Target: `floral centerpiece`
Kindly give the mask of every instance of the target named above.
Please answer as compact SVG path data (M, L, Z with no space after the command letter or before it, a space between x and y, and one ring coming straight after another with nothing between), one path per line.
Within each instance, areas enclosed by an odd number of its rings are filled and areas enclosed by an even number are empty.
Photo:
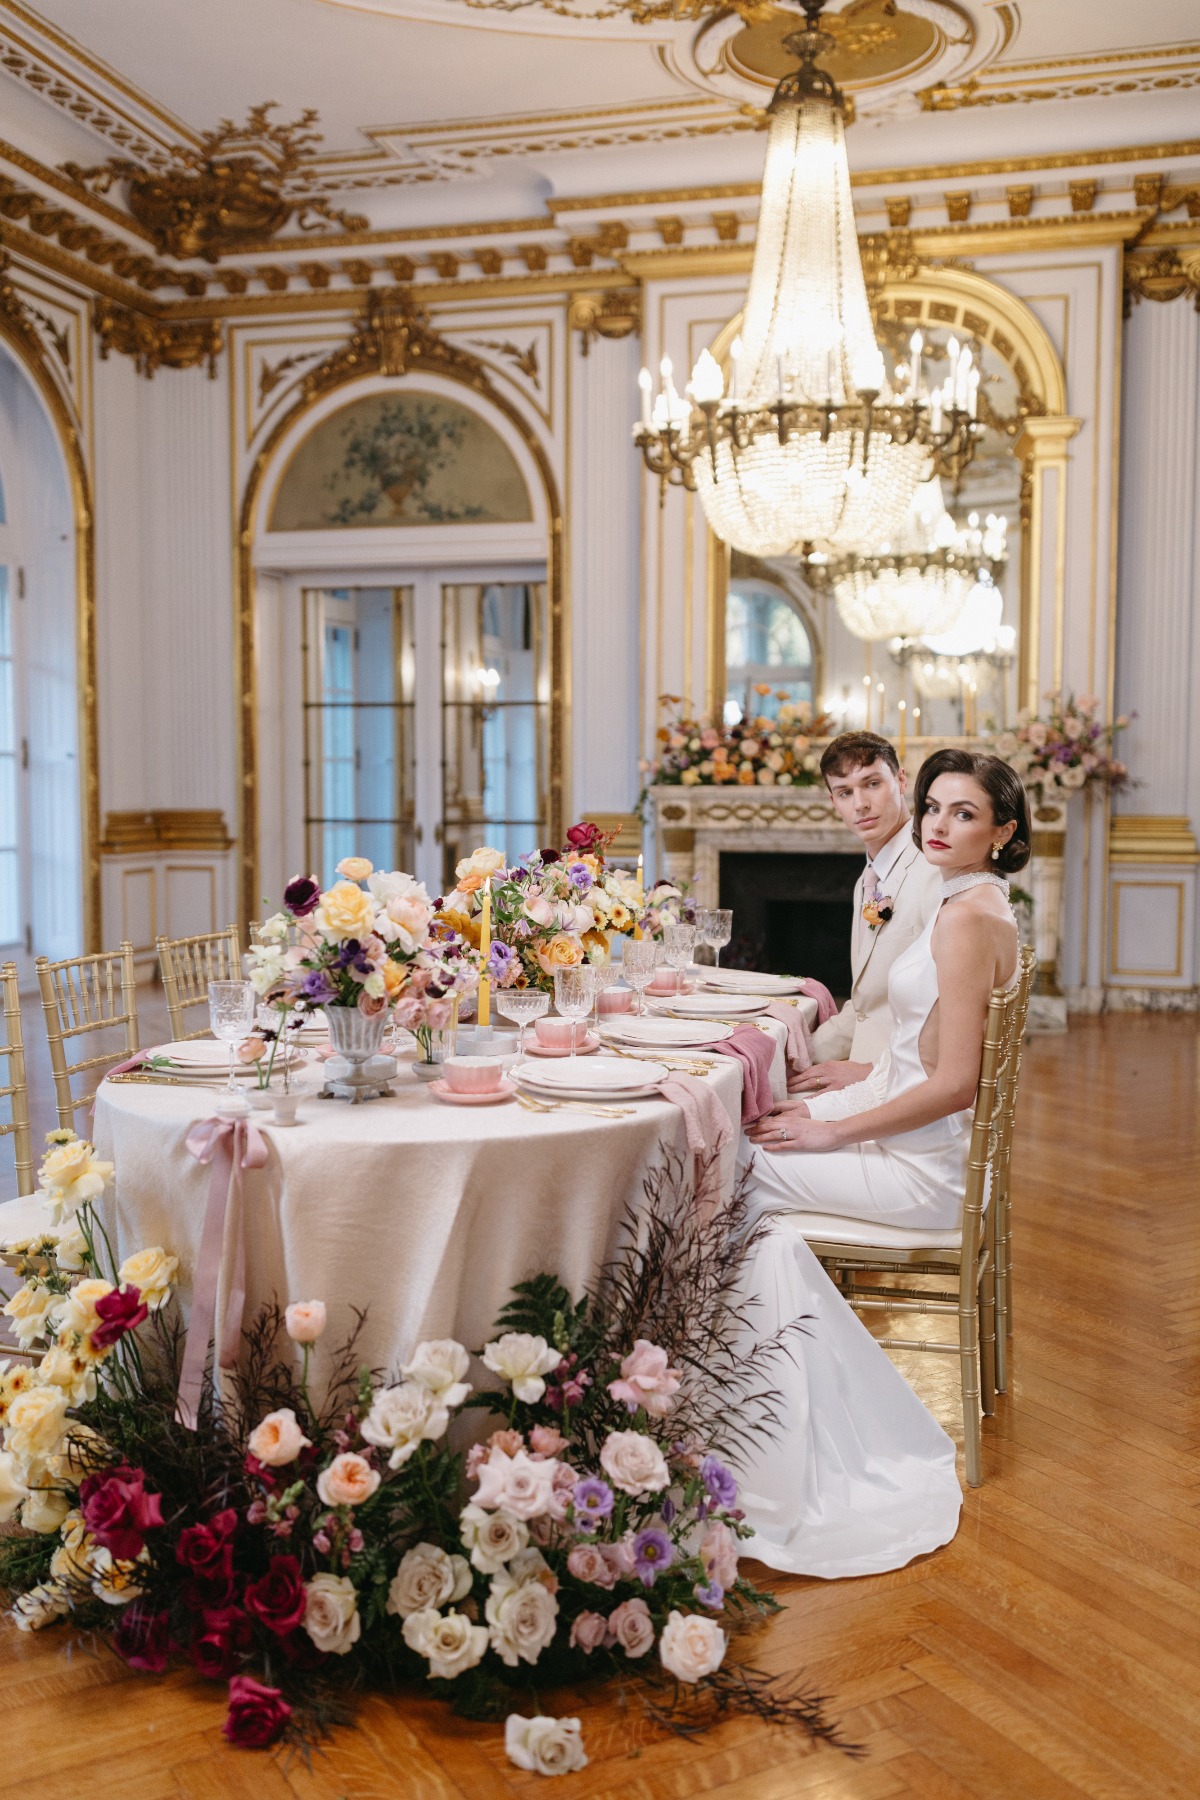
M364 1682L417 1681L470 1717L508 1718L508 1750L521 1767L555 1773L584 1763L579 1721L523 1717L516 1697L598 1671L639 1679L654 1715L684 1730L738 1708L837 1741L820 1703L786 1680L731 1661L730 1638L777 1607L738 1567L743 1523L732 1465L740 1447L769 1428L774 1396L763 1370L789 1333L755 1344L733 1296L738 1271L762 1234L740 1197L717 1218L700 1213L675 1168L657 1171L614 1263L577 1299L548 1274L519 1285L477 1363L452 1339L420 1343L390 1380L359 1369L354 1336L331 1355L324 1350L325 1307L317 1301L263 1309L247 1330L239 1372L219 1401L209 1377L193 1431L176 1419L182 1333L171 1298L175 1258L151 1247L114 1268L98 1200L111 1173L86 1144L60 1133L41 1170L52 1225L6 1254L22 1281L4 1309L38 1362L0 1374L0 1520L20 1523L0 1540L0 1579L22 1630L66 1619L103 1631L130 1666L154 1675L176 1657L227 1689L226 1740L243 1748L312 1741L349 1714L349 1692ZM449 1425L473 1407L483 1416L470 1450L451 1448Z
M1045 717L1035 715L1027 709L1018 714L1015 729L995 732L990 741L990 748L1020 774L1027 788L1036 792L1040 801L1059 799L1089 786L1120 787L1130 778L1127 766L1112 755L1116 734L1127 727L1129 719L1120 715L1109 725L1100 719L1101 701L1095 696L1074 696L1053 688L1043 697L1050 703Z
M678 710L683 703L675 696L663 695L659 703L666 716L656 735L660 748L657 760L643 760L640 766L645 785L701 785L814 786L819 780L819 754L812 742L830 733L834 724L827 714L816 714L809 703L791 704L784 693L775 695L782 703L774 718L760 715L728 725L706 718L694 718ZM773 693L769 685L761 684L754 690L762 700Z

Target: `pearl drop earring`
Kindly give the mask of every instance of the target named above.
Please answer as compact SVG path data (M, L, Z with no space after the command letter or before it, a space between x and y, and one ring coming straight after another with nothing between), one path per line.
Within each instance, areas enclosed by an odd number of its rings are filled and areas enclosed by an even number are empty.
M994 862L999 860L1000 850L1000 846L994 843L991 854L991 858Z

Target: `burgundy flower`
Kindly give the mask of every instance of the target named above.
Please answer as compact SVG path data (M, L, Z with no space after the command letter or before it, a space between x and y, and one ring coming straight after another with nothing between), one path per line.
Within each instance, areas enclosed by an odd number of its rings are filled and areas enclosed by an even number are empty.
M552 865L558 863L561 859L561 854L558 850L551 847L544 847L539 850L539 855L543 865Z
M225 1679L233 1674L243 1654L250 1649L253 1641L253 1628L250 1620L240 1608L228 1607L205 1610L188 1649L189 1659L200 1674L211 1679Z
M273 1555L267 1573L247 1586L244 1597L245 1609L273 1634L282 1639L301 1624L306 1610L306 1596L298 1559L290 1555Z
M317 908L320 897L320 886L315 876L294 876L284 889L283 904L294 917L305 917Z
M232 1509L224 1509L207 1522L186 1528L181 1534L176 1549L176 1560L190 1572L191 1580L185 1584L184 1599L193 1611L226 1605L232 1593L233 1557L233 1539L237 1526L237 1513Z
M266 1686L247 1676L233 1676L229 1689L229 1709L223 1732L228 1742L235 1747L266 1748L280 1737L291 1715L291 1708L282 1698L280 1690Z
M142 1302L138 1287L126 1284L95 1301L95 1310L101 1323L92 1330L91 1340L94 1351L105 1352L118 1342L121 1337L141 1324L148 1316L148 1306Z
M602 847L604 842L604 834L598 826L588 821L581 821L567 831L567 843L578 855L596 851Z
M149 1529L163 1524L160 1495L144 1492L144 1471L121 1465L105 1472L87 1477L80 1487L80 1507L89 1530L100 1545L108 1549L117 1561L134 1561L144 1548L144 1534Z
M168 1612L164 1611L154 1613L139 1600L122 1610L113 1640L114 1648L130 1667L149 1673L160 1673L166 1668L171 1647Z

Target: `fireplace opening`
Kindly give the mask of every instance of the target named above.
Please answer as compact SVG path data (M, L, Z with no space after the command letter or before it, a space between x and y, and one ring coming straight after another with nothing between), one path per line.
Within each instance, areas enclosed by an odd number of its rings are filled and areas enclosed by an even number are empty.
M809 854L722 852L719 865L719 905L733 910L733 938L722 958L722 964L817 978L841 1001L849 996L852 980L850 952L854 886L863 866L862 853L817 853Z

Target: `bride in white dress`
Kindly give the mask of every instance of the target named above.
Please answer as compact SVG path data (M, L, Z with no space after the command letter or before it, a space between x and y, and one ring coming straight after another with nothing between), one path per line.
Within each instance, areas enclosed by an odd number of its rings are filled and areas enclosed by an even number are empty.
M926 760L916 782L914 837L943 878L942 903L923 933L893 965L888 983L893 1029L888 1050L866 1080L829 1094L785 1101L744 1135L740 1154L754 1209L782 1215L745 1270L744 1292L757 1300L753 1323L759 1335L805 1315L805 1337L773 1373L784 1398L778 1439L743 1472L741 1503L756 1534L746 1551L772 1568L833 1578L892 1569L949 1541L956 1531L961 1502L953 1445L826 1276L789 1215L808 1211L938 1230L958 1227L990 990L1017 979L1018 937L1002 871L1017 871L1029 860L1031 829L1024 789L1012 769L994 757L947 749Z

